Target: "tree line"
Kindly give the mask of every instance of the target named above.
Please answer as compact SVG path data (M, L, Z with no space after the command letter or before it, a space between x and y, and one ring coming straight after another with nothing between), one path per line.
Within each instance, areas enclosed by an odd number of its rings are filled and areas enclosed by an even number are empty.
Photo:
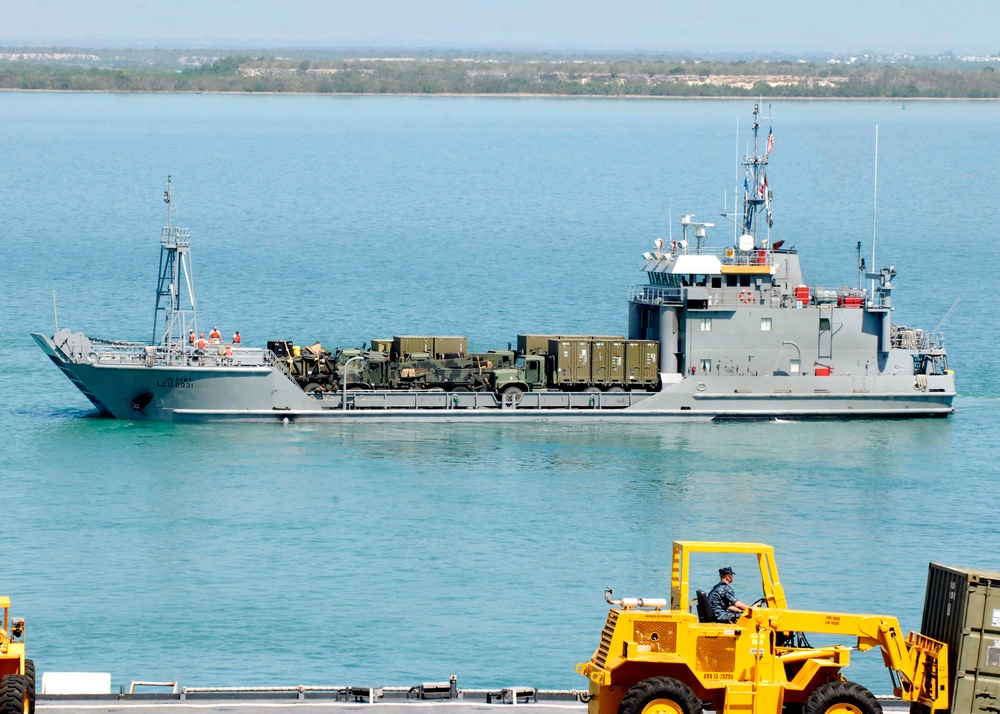
M455 94L715 97L724 96L886 98L1000 98L1000 75L990 66L971 69L888 65L837 65L786 61L720 62L627 60L614 62L512 61L445 59L312 61L231 55L203 65L178 69L175 65L131 66L127 68L88 67L59 63L24 61L0 63L0 89L123 92L262 92L328 94Z

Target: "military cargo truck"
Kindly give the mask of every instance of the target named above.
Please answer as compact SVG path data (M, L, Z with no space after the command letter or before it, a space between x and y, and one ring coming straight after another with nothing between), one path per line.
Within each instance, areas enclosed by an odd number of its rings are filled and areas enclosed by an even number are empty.
M268 347L293 380L306 391L336 392L342 390L345 380L349 389L400 390L488 391L513 399L527 391L624 391L628 389L652 390L658 386L658 345L655 341L627 340L621 337L547 335L518 335L518 349L469 353L466 337L395 336L392 340L372 339L371 349L343 348L330 352L319 343L300 347L284 340L269 341Z
M465 337L422 337L398 336L391 340L372 340L373 349L343 348L330 352L317 343L308 347L293 345L290 341L274 340L268 342L268 347L292 379L306 391L341 391L345 381L349 389L442 389L446 391L488 391L494 389L493 370L500 367L512 367L514 360L514 351L500 350L481 353L467 353Z
M658 361L658 345L657 341L627 340L621 337L581 336L518 335L518 355L513 369L494 369L495 390L503 395L517 392L553 390L564 391L622 391L634 389L654 390L659 384Z

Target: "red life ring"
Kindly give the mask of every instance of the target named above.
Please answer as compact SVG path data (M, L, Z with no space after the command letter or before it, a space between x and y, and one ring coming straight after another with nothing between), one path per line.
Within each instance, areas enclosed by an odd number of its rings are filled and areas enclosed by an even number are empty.
M753 294L748 290L742 290L739 295L739 301L746 304L753 301Z

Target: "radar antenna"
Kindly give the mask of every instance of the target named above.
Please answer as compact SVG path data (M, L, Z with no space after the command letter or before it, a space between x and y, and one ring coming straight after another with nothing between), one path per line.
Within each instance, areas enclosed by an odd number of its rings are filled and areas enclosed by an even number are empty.
M772 195L768 183L766 172L769 154L773 149L773 133L769 127L765 148L762 154L759 147L759 131L761 118L759 102L754 107L752 130L753 134L753 153L742 160L745 172L743 216L740 227L742 234L738 237L737 248L741 250L752 250L759 245L758 236L760 221L757 216L762 212L768 235L773 222L770 207Z
M939 332L945 323L950 317L962 300L960 296L952 305L938 324L934 329L934 332Z

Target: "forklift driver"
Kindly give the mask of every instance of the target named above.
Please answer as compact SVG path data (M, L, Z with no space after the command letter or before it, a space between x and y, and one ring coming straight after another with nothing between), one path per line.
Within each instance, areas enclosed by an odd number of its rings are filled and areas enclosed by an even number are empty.
M734 576L734 570L730 567L719 568L720 582L712 588L708 595L708 601L719 623L731 623L736 621L748 606L738 600L731 586Z

